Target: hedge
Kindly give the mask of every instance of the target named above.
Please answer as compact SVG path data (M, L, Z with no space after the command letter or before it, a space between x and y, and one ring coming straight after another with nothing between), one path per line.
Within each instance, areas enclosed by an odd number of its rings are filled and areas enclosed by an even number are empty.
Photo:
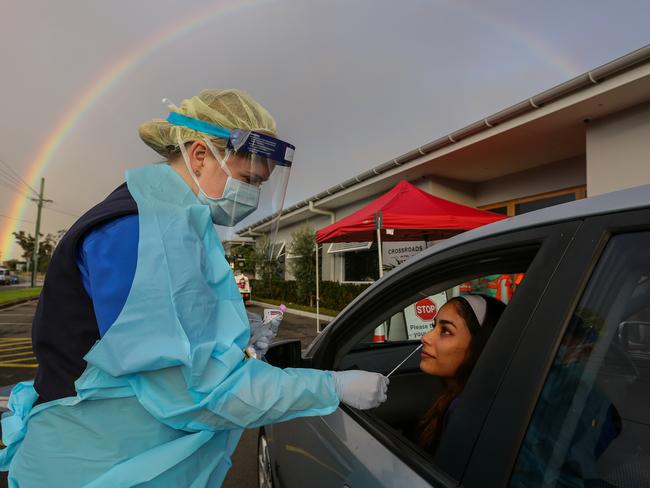
M332 310L340 311L371 284L354 284L325 281L320 283L320 306ZM250 280L253 299L271 299L302 304L307 306L312 305L307 301L298 299L296 281L274 281L269 284L261 280ZM316 298L312 295L312 299Z

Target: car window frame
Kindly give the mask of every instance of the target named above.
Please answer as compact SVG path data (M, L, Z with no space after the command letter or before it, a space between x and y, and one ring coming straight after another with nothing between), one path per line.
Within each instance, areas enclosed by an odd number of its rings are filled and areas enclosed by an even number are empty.
M396 270L384 280L373 286L375 293L367 292L353 307L349 307L330 327L327 336L322 338L312 357L312 366L331 370L348 351L352 349L365 332L359 332L358 323L379 323L381 316L388 316L398 309L403 299L401 295L408 296L408 291L396 296L393 288L405 279L430 283L436 282L442 290L473 273L468 269L481 261L504 253L535 248L535 254L526 274L543 282L549 280L555 264L560 261L573 234L579 226L579 221L538 226L489 236L448 249ZM480 430L486 409L472 419L472 427L464 432L464 440L454 447L453 464L444 464L445 471L427 455L370 414L341 405L342 409L403 461L434 486L456 486L468 460L474 440ZM534 281L525 279L510 306L519 302L517 309L532 311L537 304ZM489 381L492 393L484 388L476 388L480 395L487 395L485 405L489 404L491 395L495 393L499 381ZM376 312L378 303L385 303L388 299L393 305L381 312ZM495 360L506 365L508 357L501 355ZM476 276L483 274L490 267L486 264ZM518 337L512 337L510 342L516 343ZM501 320L507 320L507 310ZM511 314L510 321L515 320L515 315Z
M512 357L511 362L476 443L466 470L461 480L465 486L506 486L510 479L534 412L562 338L590 280L594 270L611 238L618 234L650 230L650 208L617 212L585 218L583 224L567 249L560 268L549 283L548 289L530 319L526 332Z

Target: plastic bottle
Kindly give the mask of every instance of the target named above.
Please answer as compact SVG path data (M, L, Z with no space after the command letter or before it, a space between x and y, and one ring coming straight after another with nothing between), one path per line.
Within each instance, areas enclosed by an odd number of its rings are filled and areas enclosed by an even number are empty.
M287 307L282 303L278 309L264 309L264 319L258 314L251 312L247 312L248 317L250 324L251 330L258 330L258 328L269 328L275 336L277 333L284 314L287 309ZM245 354L249 357L253 358L257 358L257 354L254 347L251 345L244 350Z
M283 317L283 314L286 312L287 308L284 304L281 304L278 309L264 309L264 318L263 325L268 325L272 330L274 335L276 335Z

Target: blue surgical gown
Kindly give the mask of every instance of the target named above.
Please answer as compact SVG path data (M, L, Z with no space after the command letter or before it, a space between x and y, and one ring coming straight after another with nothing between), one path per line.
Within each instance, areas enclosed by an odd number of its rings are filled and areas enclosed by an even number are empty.
M9 487L63 486L106 487L124 486L159 487L185 486L194 488L220 486L231 464L230 459L243 429L313 415L326 415L334 411L339 403L331 372L306 369L278 369L262 361L246 358L243 352L251 334L241 297L210 216L209 208L201 203L180 176L165 163L138 168L127 172L127 186L138 206L138 218L119 219L94 230L83 243L79 261L84 283L95 303L101 337L84 357L88 367L75 383L76 395L33 406L37 394L30 382L16 385L9 400L10 413L2 418L4 449L0 455L0 468L9 470ZM130 237L117 244L109 235L123 229ZM133 273L132 243L137 219L137 255ZM113 270L108 263L114 259L123 259ZM116 289L110 287L115 281L123 282Z

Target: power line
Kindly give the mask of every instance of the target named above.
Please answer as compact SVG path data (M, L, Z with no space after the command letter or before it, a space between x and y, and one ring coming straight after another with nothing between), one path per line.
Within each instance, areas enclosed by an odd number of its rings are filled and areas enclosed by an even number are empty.
M0 180L0 185L10 189L19 194L27 198L32 198L32 196L26 193L21 189L20 189L1 179Z
M33 189L28 185L21 179L13 174L0 167L0 180L5 182L9 187L22 194L25 194L25 190L33 193ZM7 165L1 159L0 163ZM31 198L32 194L27 197Z
M13 174L16 179L21 182L28 188L36 195L40 194L24 180L23 180L17 172L8 164L3 160L0 157L0 163L4 165L7 169L8 168L9 172Z
M10 180L14 183L18 185L25 184L25 182L21 180L21 179L11 172L1 167L0 168L0 173L4 175ZM29 188L29 185L24 185L28 188Z
M19 221L29 223L34 223L33 221L23 220L25 219L20 219L12 217L6 215L0 214L0 217L3 218Z
M13 175L2 168L0 166L0 175L5 177L6 180L15 185L20 186L21 184L20 180L19 180Z
M45 205L44 208L55 212L77 218L81 217L80 216L66 211L57 209L50 205Z

